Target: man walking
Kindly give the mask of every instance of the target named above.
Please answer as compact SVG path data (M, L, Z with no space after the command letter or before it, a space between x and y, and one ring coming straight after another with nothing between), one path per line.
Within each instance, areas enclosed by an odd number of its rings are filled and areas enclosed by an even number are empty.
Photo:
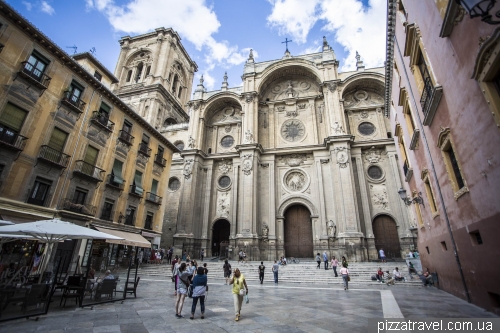
M326 253L326 251L324 251L323 256L324 266L325 270L328 270L328 257Z
M258 267L259 275L260 284L263 284L264 276L264 274L265 266L264 266L262 261L261 260L261 265Z
M383 249L380 249L379 251L379 255L382 263L386 263L386 258L385 253Z
M338 261L335 257L334 255L331 261L331 265L333 270L335 274L335 277L338 277L337 272Z
M273 265L272 267L272 271L274 276L274 280L275 284L278 284L278 273L279 265L278 265L276 260L275 260Z
M203 248L200 252L201 261L203 261L205 252Z

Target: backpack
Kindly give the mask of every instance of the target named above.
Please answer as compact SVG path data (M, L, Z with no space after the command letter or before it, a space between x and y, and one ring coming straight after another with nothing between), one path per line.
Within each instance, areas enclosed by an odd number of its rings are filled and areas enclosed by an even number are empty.
M266 266L260 265L259 268L259 273L264 273L265 267Z

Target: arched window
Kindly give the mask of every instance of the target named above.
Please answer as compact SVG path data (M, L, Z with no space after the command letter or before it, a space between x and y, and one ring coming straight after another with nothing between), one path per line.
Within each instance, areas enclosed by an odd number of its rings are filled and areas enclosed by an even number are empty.
M179 99L181 96L182 91L182 87L179 87L178 96Z
M148 66L146 70L146 76L148 76L150 74L151 66Z
M130 82L132 73L132 70L129 70L127 74L126 81L126 82Z
M177 124L177 121L175 119L171 118L167 118L164 122L164 126L167 126Z
M140 80L142 73L143 68L143 64L142 62L138 64L137 68L136 77L135 81L138 82Z
M172 91L175 95L175 93L177 89L178 82L179 80L178 81L178 77L177 73L174 77L174 79L172 85Z

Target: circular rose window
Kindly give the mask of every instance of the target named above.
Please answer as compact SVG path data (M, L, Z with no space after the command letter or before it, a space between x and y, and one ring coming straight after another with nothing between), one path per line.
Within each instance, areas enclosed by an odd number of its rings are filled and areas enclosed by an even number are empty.
M177 147L175 148L177 148L181 151L183 151L185 146L184 147L184 142L182 141L178 141L173 144Z
M380 167L376 166L370 166L367 171L368 174L370 178L377 180L382 178L383 174L383 173Z
M231 183L231 181L230 177L226 176L222 176L221 178L220 176L218 183L220 187L224 189L229 187Z
M234 138L232 136L228 135L224 137L223 137L220 143L222 147L228 148L232 146L233 146L234 142Z
M180 182L178 178L174 177L170 178L168 185L169 190L174 191L178 190L180 187Z
M299 120L295 119L290 119L286 121L282 124L281 130L281 134L283 138L287 141L292 142L296 142L303 138L305 134L305 127L303 123Z
M358 126L358 130L361 134L366 135L370 135L374 133L375 131L375 127L372 123L368 122L363 122Z

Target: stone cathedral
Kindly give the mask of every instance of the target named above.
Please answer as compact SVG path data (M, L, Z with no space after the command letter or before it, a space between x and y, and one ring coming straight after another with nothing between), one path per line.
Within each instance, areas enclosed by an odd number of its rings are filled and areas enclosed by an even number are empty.
M397 162L397 154L388 120L383 116L384 98L384 67L367 69L357 55L357 70L339 73L339 62L325 38L321 52L294 57L288 50L281 59L256 62L251 51L243 69L241 86L229 88L226 75L219 91L206 91L202 77L191 99L192 83L197 67L183 48L178 35L170 29L161 28L151 33L131 38L127 36L120 41L122 48L115 74L119 79L115 92L170 140L181 152L174 154L171 164L163 226L162 247L174 246L177 255L185 250L197 258L202 248L208 256L236 258L239 251L244 250L250 260L274 260L280 257L312 258L317 252L338 256L346 255L349 261L364 261L378 258L378 250L382 248L388 257L401 258L416 242L415 225L405 204L399 197L398 190L404 180Z

